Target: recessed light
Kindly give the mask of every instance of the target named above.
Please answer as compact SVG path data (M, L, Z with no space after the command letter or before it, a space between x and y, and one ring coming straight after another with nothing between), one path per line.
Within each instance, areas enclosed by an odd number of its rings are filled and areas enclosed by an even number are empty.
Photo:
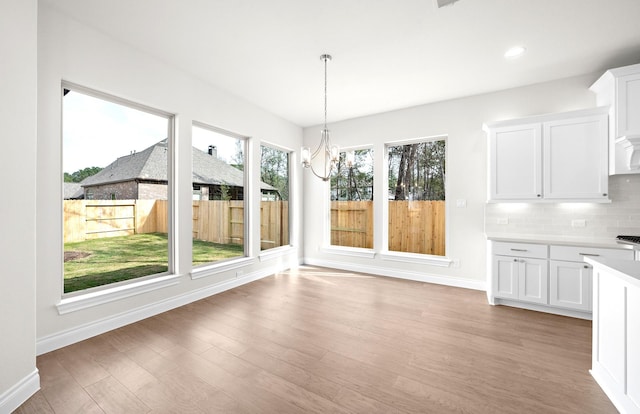
M504 57L507 59L515 59L520 57L525 53L526 49L525 47L521 46L514 46L509 49L505 52Z

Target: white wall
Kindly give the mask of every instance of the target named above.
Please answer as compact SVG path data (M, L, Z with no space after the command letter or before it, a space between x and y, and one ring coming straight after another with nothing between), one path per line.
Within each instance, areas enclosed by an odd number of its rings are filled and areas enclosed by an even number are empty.
M140 51L116 41L65 16L42 2L39 9L38 82L38 108L37 183L38 199L37 210L38 248L37 273L37 322L38 352L44 352L90 335L177 305L200 295L212 293L222 282L236 282L236 271L241 270L247 278L298 265L302 249L290 249L282 255L258 260L260 226L255 221L251 227L250 244L255 260L247 266L195 280L191 279L191 127L194 120L252 138L248 155L258 162L260 143L264 141L294 150L300 148L302 137L301 128L167 65ZM61 80L77 84L177 115L177 137L175 150L178 158L177 182L179 199L176 242L179 250L176 273L181 276L180 284L59 316L56 306L62 296L62 256L61 113ZM296 168L293 172L294 187L292 193L293 211L301 207L301 185ZM292 241L297 244L301 239L301 218L294 216ZM259 216L259 202L254 202L248 207L255 218ZM252 183L259 182L259 171L255 168L249 171ZM254 195L258 201L259 191L256 185ZM108 145L108 142L98 142L95 146Z
M36 238L35 224L36 198L35 186L37 101L37 0L5 0L0 5L0 122L2 126L0 158L0 174L3 178L2 191L0 198L0 402L0 412L10 412L40 387L35 362L36 317L35 312Z
M440 135L448 135L447 182L447 257L459 262L459 266L442 267L384 260L378 255L374 258L345 257L323 249L323 221L317 218L326 215L328 197L322 182L305 171L304 176L305 196L304 247L305 262L340 268L476 288L484 289L485 269L484 215L487 190L487 139L482 130L482 123L540 114L574 110L595 106L595 97L587 89L600 74L585 76L426 105L330 124L333 142L341 147L373 145L375 154L378 184L374 203L375 225L375 251L380 252L383 248L380 236L385 228L382 206L386 199L386 192L378 174L383 168L384 143L399 140ZM304 129L304 145L318 145L319 127ZM456 208L457 199L466 199L466 208Z

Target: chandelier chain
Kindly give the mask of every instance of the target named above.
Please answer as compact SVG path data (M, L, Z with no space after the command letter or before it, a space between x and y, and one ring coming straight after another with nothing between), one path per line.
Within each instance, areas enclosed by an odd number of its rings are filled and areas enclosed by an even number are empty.
M326 131L327 127L327 61L329 58L327 55L324 59L324 128Z

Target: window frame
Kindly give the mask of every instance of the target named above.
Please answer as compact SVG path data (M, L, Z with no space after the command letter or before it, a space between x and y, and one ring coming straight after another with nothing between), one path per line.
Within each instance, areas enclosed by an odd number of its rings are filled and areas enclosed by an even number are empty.
M322 205L324 210L323 215L325 224L323 230L323 239L320 251L324 253L340 255L351 257L368 258L374 258L376 254L376 241L375 214L378 207L376 204L376 184L377 180L376 173L376 153L374 144L358 145L339 148L339 153L360 150L371 150L373 154L373 211L374 217L373 244L372 248L331 245L331 191L330 180L324 183L324 201Z
M382 260L409 263L423 264L442 267L449 267L454 261L448 257L450 251L450 220L451 214L449 214L450 207L449 198L449 183L445 169L445 181L444 185L445 195L445 255L441 256L423 253L403 252L389 250L389 202L388 198L389 164L389 152L391 147L444 140L445 144L445 165L449 166L449 138L447 134L441 134L432 136L420 137L402 140L384 142L384 152L382 178L382 186L384 186L384 197L382 203L382 214L383 218L382 222L386 224L381 234L382 243L379 255Z
M243 201L244 205L243 218L244 222L243 231L244 242L243 247L244 256L232 258L215 262L211 262L196 266L193 266L193 252L191 249L191 267L190 278L193 280L204 278L221 274L231 270L244 268L246 266L253 264L256 260L253 256L251 224L251 216L250 212L253 204L253 186L250 179L252 170L251 161L252 159L250 150L253 142L251 137L237 133L199 121L193 120L191 123L191 132L190 137L192 137L193 127L196 127L243 141L243 152L244 158L243 175ZM191 209L191 230L193 233L193 209ZM241 275L243 271L237 270L237 276ZM191 161L191 175L193 172L193 165ZM193 189L193 184L190 179L190 188ZM191 139L191 148L193 147L193 143ZM193 238L191 242L193 244Z
M279 251L292 249L293 243L292 239L293 235L292 228L293 223L292 216L293 194L293 170L295 155L295 151L289 148L266 141L261 141L259 146L260 156L262 155L262 146L283 152L287 154L288 165L287 169L288 177L288 199L289 205L287 221L288 219L288 244L264 250L261 247L261 234L259 233L258 238L260 242L258 257L262 259L269 256L277 255ZM261 158L259 159L258 178L260 182L262 160ZM262 203L262 196L259 184L257 191L260 195L258 203ZM261 230L262 224L260 213L259 218L259 226Z
M81 290L64 293L64 246L60 256L60 284L61 300L56 304L59 314L63 314L107 303L124 298L174 285L179 283L180 276L176 274L177 249L176 218L177 209L176 154L175 142L177 118L175 114L95 89L64 80L60 84L60 157L64 160L64 138L63 134L64 116L64 91L68 90L94 98L161 117L167 119L167 206L168 212L167 233L168 237L167 244L168 253L167 262L167 271ZM64 240L64 219L61 215L59 233L60 240ZM60 163L60 186L64 187L64 165Z

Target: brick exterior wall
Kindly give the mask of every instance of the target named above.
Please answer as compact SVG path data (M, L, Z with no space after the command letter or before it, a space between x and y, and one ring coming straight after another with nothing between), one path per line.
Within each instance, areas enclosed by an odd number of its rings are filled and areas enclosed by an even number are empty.
M167 200L168 198L168 188L167 184L143 183L138 183L138 199L144 199Z
M138 199L138 192L135 180L126 182L107 184L88 187L84 188L85 199L105 200L116 199L120 200L125 199Z
M136 183L134 180L125 182L101 185L88 187L84 189L85 195L85 199L106 200L115 199L119 200L140 199L144 199L167 200L167 185L154 183Z

